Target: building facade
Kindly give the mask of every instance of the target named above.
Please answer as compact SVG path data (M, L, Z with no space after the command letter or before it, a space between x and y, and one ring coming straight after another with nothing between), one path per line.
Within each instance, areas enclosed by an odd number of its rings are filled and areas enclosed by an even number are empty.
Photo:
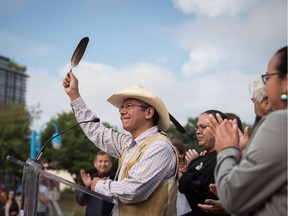
M18 102L25 103L26 93L26 81L28 77L24 70L19 67L18 69L13 66L13 62L8 58L1 56L0 57L0 108L4 107L8 104L12 102Z

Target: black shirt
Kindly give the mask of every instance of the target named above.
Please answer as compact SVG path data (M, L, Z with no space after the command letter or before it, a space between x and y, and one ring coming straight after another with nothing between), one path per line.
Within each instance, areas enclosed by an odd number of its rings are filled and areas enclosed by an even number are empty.
M217 152L213 151L197 158L196 158L189 163L186 173L184 173L179 182L179 192L185 194L186 197L192 210L192 212L188 215L203 216L210 216L215 214L210 214L205 212L196 205L200 203L205 203L205 199L214 199L218 200L218 198L211 192L209 188L209 184L215 183L214 175L214 171L216 164L216 160Z
M83 192L79 191L76 196L76 200L78 204L82 206L86 206L85 216L95 216L98 208L100 208L101 204L97 198ZM113 170L109 170L111 171L105 174L99 175L96 173L90 177L93 179L94 177L105 178L103 177L108 177L113 180L115 176L115 172Z

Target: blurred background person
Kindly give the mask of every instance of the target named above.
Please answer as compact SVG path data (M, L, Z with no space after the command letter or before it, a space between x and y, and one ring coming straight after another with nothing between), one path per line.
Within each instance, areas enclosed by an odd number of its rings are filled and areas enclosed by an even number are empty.
M38 197L37 212L37 216L47 216L48 214L48 206L50 203L50 194L49 190L46 186L46 179L42 176L40 176L39 181L39 190Z
M241 152L242 156L243 155L248 143L249 139L249 128L247 127L245 127L243 131L243 125L241 120L239 116L234 113L228 112L224 114L228 117L226 118L231 120L235 119L237 120L237 124L239 131L239 136L241 137L239 145Z
M1 186L0 188L0 216L4 216L5 214L4 208L6 203L7 197L7 195L5 191Z
M225 112L227 113L223 113L226 115L227 119L231 119L231 120L235 119L237 120L237 124L240 131L243 133L243 126L242 122L240 118L237 114L229 112Z
M251 99L254 104L254 112L256 116L255 119L253 127L254 128L261 118L271 112L271 108L270 108L266 92L265 91L265 86L262 80L261 76L257 76L252 79L252 80L249 87L251 96L253 97Z
M90 176L90 174L85 172L82 168L80 171L81 178L85 186L86 187L90 189L91 183L94 177L98 177L102 179L109 179L113 180L115 176L115 172L112 169L112 157L106 153L102 151L99 151L95 156L94 162L94 166L96 170L94 174ZM78 191L76 198L77 203L82 206L86 206L85 215L86 216L91 216L95 215L96 209L100 208L98 198L92 196L88 194Z
M12 190L11 189L8 193L8 198L5 205L5 216L15 216L19 214L19 207L15 197L15 192Z
M185 155L186 151L184 143L180 140L176 139L172 139L171 141L173 145L176 149L178 154L179 162L179 170L178 174L179 178L180 178L182 171L180 170L186 169ZM184 194L180 193L178 189L176 208L177 208L177 216L181 216L191 211L190 205L189 204ZM180 177L179 175L180 173Z

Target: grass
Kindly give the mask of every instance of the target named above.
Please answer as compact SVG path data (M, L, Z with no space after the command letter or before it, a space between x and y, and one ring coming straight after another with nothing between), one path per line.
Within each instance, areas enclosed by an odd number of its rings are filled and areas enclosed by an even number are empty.
M66 190L68 191L61 192L60 198L58 201L61 211L62 209L63 216L84 216L84 207L81 206L77 204L76 199L75 201L76 192L74 191Z

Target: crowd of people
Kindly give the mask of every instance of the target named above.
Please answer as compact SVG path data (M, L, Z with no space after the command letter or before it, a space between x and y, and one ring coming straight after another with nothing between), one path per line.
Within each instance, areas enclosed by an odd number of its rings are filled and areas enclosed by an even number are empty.
M182 141L170 138L165 132L170 127L171 115L159 96L142 86L136 85L118 92L108 98L108 102L118 108L123 127L128 133L121 133L106 127L100 122L96 123L92 122L81 125L86 136L101 150L96 154L93 163L96 173L89 175L84 169L79 171L84 186L98 193L115 198L115 205L111 214L129 216L198 216L231 215L241 216L252 215L269 216L273 215L282 216L287 215L287 93L288 89L287 66L287 46L278 50L272 57L269 62L265 73L254 78L250 84L251 99L254 105L255 119L252 133L248 134L248 128L243 128L241 118L233 112L223 112L219 110L209 109L200 114L195 129L196 138L201 151L194 149L187 149ZM64 89L71 101L71 106L77 121L85 121L93 119L97 116L88 108L80 94L78 80L73 73L69 72L63 80ZM7 193L0 189L0 215L7 216L18 216L20 211L20 203L16 200L15 191L11 190ZM93 216L100 207L97 199L92 196L79 191L76 196L77 203L82 206L86 206L85 216ZM43 182L44 178L40 178L37 216L46 216L50 199L49 191ZM112 166L112 157L118 158L118 167L116 172Z
M196 135L201 152L194 149L186 149L178 142L169 138L165 132L169 128L171 115L159 96L144 87L136 85L118 92L108 98L108 102L118 108L123 127L128 133L119 133L110 128L106 128L102 123L89 123L80 125L87 137L100 149L108 155L119 159L119 164L115 177L95 175L91 178L82 169L81 176L84 184L92 190L107 196L115 197L116 202L111 215L145 215L150 216L171 215L189 215L193 216L210 215L259 215L263 216L280 215L287 215L287 93L288 89L287 68L287 46L280 49L274 54L269 62L265 73L255 78L250 84L251 99L254 105L255 121L252 134L248 134L248 128L242 128L242 123L240 117L232 112L224 113L218 110L207 110L201 114L195 127ZM70 70L63 80L64 89L71 101L71 107L78 122L92 119L96 116L86 105L80 94L78 80Z
M22 203L22 187L21 185L15 190L11 189L9 190L1 189L0 187L0 216L16 216L21 215L21 208L22 208L22 214L24 213L24 209L23 208L28 208L27 203ZM51 192L48 187L48 179L40 175L39 179L38 198L37 203L36 216L54 216L54 214L52 210L51 201L52 199ZM24 204L24 206L21 206L21 204Z
M254 215L269 216L274 215L281 216L287 215L287 93L288 89L287 66L287 46L278 50L272 57L269 62L265 73L254 78L250 84L251 99L254 105L255 119L252 133L248 134L248 128L243 126L240 117L232 112L223 112L219 110L209 109L200 114L195 127L195 134L201 151L194 149L187 149L182 141L170 138L165 132L170 127L171 115L159 96L142 86L136 85L118 92L108 98L108 102L118 108L123 127L128 133L121 133L106 127L100 122L96 123L92 122L81 125L86 136L101 150L96 154L93 163L96 173L89 175L84 169L79 171L84 186L94 191L115 198L115 205L111 214L129 216L198 216L231 215L239 216ZM97 116L88 108L80 94L78 80L73 73L69 72L63 80L64 89L71 101L71 106L77 121L85 121L93 119ZM7 216L18 216L20 211L20 204L16 199L14 190L7 191L0 190L0 215ZM79 191L75 197L78 204L85 207L85 216L93 216L101 206L95 197ZM44 178L40 178L37 212L37 216L46 216L50 199L49 191L43 182ZM112 157L119 159L117 171L112 167Z

